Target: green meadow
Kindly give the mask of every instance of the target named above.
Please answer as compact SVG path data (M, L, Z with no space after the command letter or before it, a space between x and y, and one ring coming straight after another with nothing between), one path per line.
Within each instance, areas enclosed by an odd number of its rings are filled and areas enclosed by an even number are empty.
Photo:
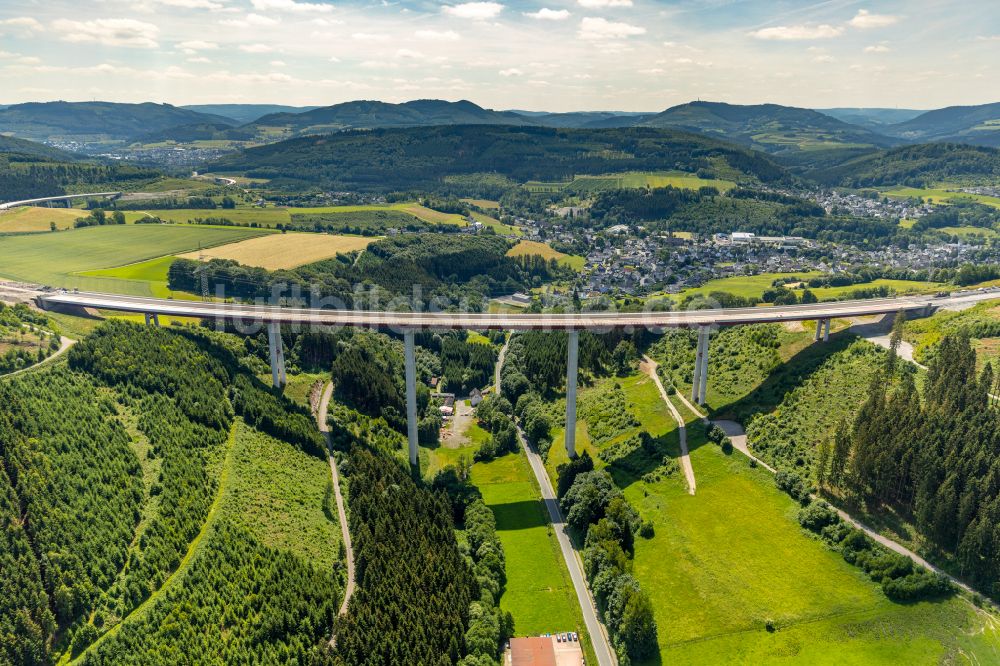
M956 201L972 201L1000 209L1000 197L996 197L985 195L972 194L958 191L950 191L947 185L941 185L936 188L923 188L899 187L884 191L885 196L896 198L921 198L930 203L947 204Z
M643 518L654 523L654 537L636 540L632 572L651 596L658 627L659 654L647 664L879 664L1000 663L1000 637L998 620L983 613L961 598L911 604L894 604L867 576L800 528L796 519L798 505L775 487L772 476L762 468L752 468L738 451L727 455L705 439L702 423L676 402L686 419L691 457L697 483L697 494L689 496L679 472L651 482L609 470ZM597 424L583 423L578 431L578 445L594 454L641 429L668 440L668 449L674 450L675 424L651 382L641 375L602 380L581 392L581 402L617 381L626 397L626 410L638 424L598 447L587 434ZM547 467L554 478L554 466L565 459L561 432L557 432Z
M0 266L0 276L57 287L78 288L82 290L111 291L135 295L152 295L151 283L146 281L151 276L163 276L161 263L132 268L129 265L208 247L220 245L261 235L266 231L243 228L220 228L180 225L127 225L82 228L55 233L0 237L0 255L4 258ZM112 273L101 275L83 275L86 271L115 268Z
M692 174L681 172L643 172L633 171L623 173L600 175L577 175L570 181L556 182L528 181L523 186L532 193L542 193L568 191L584 193L591 193L605 190L620 189L658 188L670 186L683 189L696 189L706 186L714 187L723 193L736 186L734 181L701 178Z

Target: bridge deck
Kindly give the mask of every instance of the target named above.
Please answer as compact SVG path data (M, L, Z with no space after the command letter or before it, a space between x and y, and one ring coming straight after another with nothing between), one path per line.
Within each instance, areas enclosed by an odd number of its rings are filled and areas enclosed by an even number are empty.
M532 314L428 312L393 312L304 308L268 305L176 300L84 292L49 292L38 296L41 306L64 305L162 315L251 321L270 323L405 329L605 330L619 328L668 328L673 327L720 326L863 316L968 304L1000 297L996 291L988 290L946 297L918 296L882 299L857 300L786 306L663 312L538 313Z

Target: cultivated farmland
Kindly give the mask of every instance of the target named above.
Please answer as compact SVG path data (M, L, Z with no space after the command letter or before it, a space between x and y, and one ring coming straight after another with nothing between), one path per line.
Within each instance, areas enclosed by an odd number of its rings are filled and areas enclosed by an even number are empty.
M100 291L114 291L138 295L151 295L149 283L143 281L79 275L83 272L143 262L157 258L195 250L199 247L212 247L261 235L267 231L253 229L166 225L129 225L92 227L51 234L0 237L0 277L55 286Z
M572 181L555 182L528 181L523 186L530 191L537 193L560 192L571 192L585 194L605 190L673 187L684 189L696 189L707 186L715 187L722 193L736 186L733 181L714 179L704 179L692 174L680 172L625 172L623 173L594 176L586 175L578 175Z
M292 268L329 258L342 253L348 253L366 248L370 244L378 237L342 236L322 234L289 233L287 234L271 234L224 245L202 252L191 252L180 255L182 258L197 259L203 254L206 259L216 258L233 260L245 265L274 270Z
M534 241L527 241L523 240L508 251L507 256L514 256L537 255L547 259L553 259L578 271L582 269L586 261L584 257L565 254L555 250L545 243Z

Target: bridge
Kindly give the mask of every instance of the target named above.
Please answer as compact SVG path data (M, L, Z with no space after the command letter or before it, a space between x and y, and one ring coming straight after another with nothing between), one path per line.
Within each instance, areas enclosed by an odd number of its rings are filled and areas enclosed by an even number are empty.
M940 308L964 308L981 301L1000 298L1000 287L940 296L923 295L894 298L842 301L783 306L656 312L493 313L376 311L296 307L275 305L164 299L100 293L63 291L43 292L36 297L40 308L51 309L68 306L144 314L147 324L159 324L159 315L267 324L273 385L279 387L285 384L285 368L280 330L281 325L311 325L331 327L361 327L394 331L403 335L409 452L411 465L417 462L416 374L414 332L420 330L529 330L562 331L568 332L566 430L565 446L570 457L575 457L575 434L579 331L586 330L599 333L619 329L632 330L640 328L661 332L667 328L696 328L698 335L691 399L698 404L705 404L708 379L710 334L713 327L782 322L816 321L815 341L829 341L831 319L886 314L900 312L925 316Z
M87 198L109 197L116 198L121 196L122 192L109 192L89 193L73 194L45 197L10 202L0 203L0 210L4 210L22 206L29 206L41 203L60 201L69 201L74 199Z

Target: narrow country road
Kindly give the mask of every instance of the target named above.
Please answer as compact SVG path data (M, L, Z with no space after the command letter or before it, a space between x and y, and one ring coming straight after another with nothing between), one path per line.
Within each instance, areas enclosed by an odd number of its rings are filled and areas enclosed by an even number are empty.
M595 604L587 586L582 563L571 542L553 489L540 456L529 447L522 430L517 428L518 438L536 478L564 559L570 574L584 618L585 623L600 666L614 666L616 662L604 627L598 617Z
M347 578L343 601L338 614L342 615L346 613L349 600L355 590L355 575L353 551L344 502L341 490L339 473L336 464L330 445L329 427L327 423L327 415L333 388L332 382L327 382L323 391L316 414L318 428L323 433L327 444L336 504L341 531L346 554ZM335 637L331 637L331 646L335 641Z
M55 360L61 356L72 346L76 343L76 340L60 336L60 348L48 357L39 362L21 369L4 375L0 375L0 379L13 377L25 373L29 372L44 366Z
M611 648L606 629L599 619L594 601L587 585L581 560L572 545L555 494L540 456L530 449L521 427L517 427L518 440L535 476L563 557L570 575L599 666L617 666L617 661ZM509 335L498 356L494 374L494 384L497 396L500 391L500 375L510 340Z
M687 483L689 493L694 496L696 489L696 481L693 468L690 459L687 441L685 421L670 400L668 395L657 372L658 364L645 354L639 368L652 379L660 393L662 399L667 406L678 426L679 439L681 452L680 461Z
M852 516L845 511L831 504L841 518L866 534L875 541L885 547L897 553L908 557L917 564L932 572L945 576L956 586L972 594L977 593L971 587L935 566L904 546L884 536ZM772 473L776 473L776 470L751 454L748 449L746 435L742 426L734 421L715 421L714 423L724 430L732 441L734 447L752 459L757 460L758 464ZM810 495L813 500L826 500L815 495Z

